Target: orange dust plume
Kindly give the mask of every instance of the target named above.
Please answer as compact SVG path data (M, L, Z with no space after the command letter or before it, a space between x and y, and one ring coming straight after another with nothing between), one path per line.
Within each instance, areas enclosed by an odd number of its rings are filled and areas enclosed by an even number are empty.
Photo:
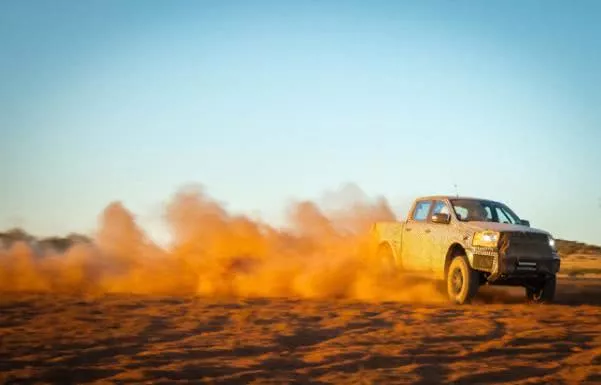
M171 231L172 243L167 247L159 247L141 230L132 214L119 202L110 203L100 216L99 227L92 243L76 244L63 253L46 252L42 255L26 243L16 243L9 250L0 252L0 291L35 291L98 294L106 293L189 294L216 297L288 297L439 302L444 298L431 283L410 283L401 276L393 277L380 274L378 263L371 258L372 245L369 228L376 221L395 219L385 198L370 200L353 185L329 196L341 207L327 209L314 202L302 201L289 207L287 226L279 228L243 215L233 215L200 188L186 188L178 192L166 206L165 219Z

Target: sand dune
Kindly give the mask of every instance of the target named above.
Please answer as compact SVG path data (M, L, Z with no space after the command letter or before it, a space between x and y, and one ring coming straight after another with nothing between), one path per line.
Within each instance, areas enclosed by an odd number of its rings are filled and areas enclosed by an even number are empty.
M4 294L0 302L0 379L5 383L162 383L185 382L227 383L460 383L569 384L598 383L601 379L601 281L562 280L556 306L534 306L525 304L520 290L484 289L474 305L466 306L364 302L347 300L275 299L257 299L219 300L200 297L165 297L117 294L86 298L53 294Z

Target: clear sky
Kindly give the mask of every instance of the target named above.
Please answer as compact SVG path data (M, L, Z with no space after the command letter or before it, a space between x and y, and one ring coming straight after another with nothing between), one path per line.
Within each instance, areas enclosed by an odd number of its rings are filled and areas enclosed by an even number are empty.
M112 200L120 200L139 216L141 224L160 237L158 223L161 205L184 183L203 183L209 193L234 209L276 220L291 198L315 198L345 182L356 182L368 195L385 194L403 218L412 198L422 194L453 193L455 182L461 194L502 200L523 217L559 237L601 244L601 1L488 1L466 0L428 1L67 1L3 0L0 7L0 229L19 225L38 235L94 230L99 212Z

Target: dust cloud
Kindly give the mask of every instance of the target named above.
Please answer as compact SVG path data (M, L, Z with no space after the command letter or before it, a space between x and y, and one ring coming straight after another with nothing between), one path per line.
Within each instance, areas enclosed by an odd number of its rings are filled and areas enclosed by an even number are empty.
M444 298L431 283L410 283L401 276L392 277L382 273L373 257L374 242L369 230L374 221L394 220L393 212L385 198L370 199L353 185L330 195L330 200L338 203L338 207L329 209L311 201L297 202L289 207L286 226L278 227L241 215L233 215L200 187L182 188L165 206L165 219L172 236L171 244L163 248L152 242L137 223L133 214L119 202L110 203L99 217L99 225L92 244L77 244L62 254L52 253L41 256L25 243L18 243L0 254L0 291L34 291L90 294L121 293L185 295L219 297L271 297L338 298L384 301L442 302Z

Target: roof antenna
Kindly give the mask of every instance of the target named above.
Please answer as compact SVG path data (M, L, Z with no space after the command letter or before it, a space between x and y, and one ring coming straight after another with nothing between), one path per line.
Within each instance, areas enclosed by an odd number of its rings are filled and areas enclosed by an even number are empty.
M456 196L458 199L459 197L457 184L454 184L454 185Z

